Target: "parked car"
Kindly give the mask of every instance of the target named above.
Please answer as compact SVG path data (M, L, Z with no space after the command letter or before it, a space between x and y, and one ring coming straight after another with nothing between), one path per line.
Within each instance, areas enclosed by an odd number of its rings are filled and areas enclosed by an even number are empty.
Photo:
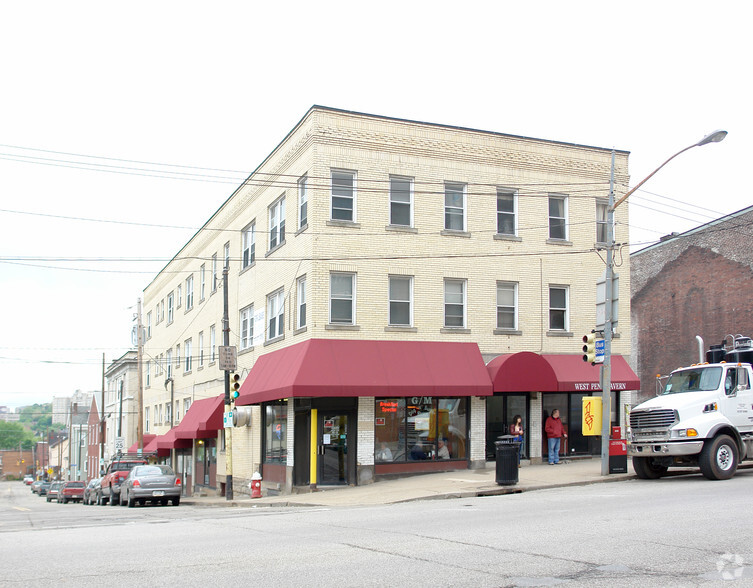
M38 496L45 496L51 485L51 481L42 481L39 486L37 492Z
M81 502L83 498L83 494L86 486L83 481L67 481L62 484L59 490L58 498L58 502L64 504L68 502Z
M83 504L92 505L96 503L98 499L98 494L100 486L101 478L93 478L89 482L84 490L82 502Z
M53 500L59 501L59 492L61 487L63 483L58 481L52 482L46 492L46 498L47 502L51 502Z
M28 474L24 476L23 481L25 485L30 485L32 484L34 480L32 475Z
M42 480L37 480L31 483L31 492L34 493L38 493L40 487L43 482Z
M170 501L175 506L179 506L181 491L181 481L169 465L140 465L132 468L128 476L121 485L120 504L126 504L130 507L134 507L137 501L141 506L148 501L154 503L158 502L164 506Z

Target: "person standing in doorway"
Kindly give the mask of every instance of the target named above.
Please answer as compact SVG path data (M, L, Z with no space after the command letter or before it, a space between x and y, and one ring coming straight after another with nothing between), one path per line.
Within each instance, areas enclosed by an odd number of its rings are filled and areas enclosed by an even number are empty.
M559 409L554 409L551 415L547 419L545 423L545 431L547 435L548 443L548 464L555 465L560 463L559 456L561 438L567 438L563 425L560 419L560 414Z

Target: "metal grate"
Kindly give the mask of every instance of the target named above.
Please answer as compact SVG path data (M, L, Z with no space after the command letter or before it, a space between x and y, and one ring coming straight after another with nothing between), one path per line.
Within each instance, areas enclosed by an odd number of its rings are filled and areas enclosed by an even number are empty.
M630 415L630 426L634 429L655 429L668 428L674 424L677 420L677 416L675 411L670 409L660 409L662 410L642 411L633 411Z

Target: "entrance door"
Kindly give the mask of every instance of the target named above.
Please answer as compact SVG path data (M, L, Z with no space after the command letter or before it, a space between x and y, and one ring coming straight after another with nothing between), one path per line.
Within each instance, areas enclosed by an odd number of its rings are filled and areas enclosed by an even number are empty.
M321 410L320 414L319 435L319 485L344 485L350 483L350 473L348 449L348 424L349 414Z

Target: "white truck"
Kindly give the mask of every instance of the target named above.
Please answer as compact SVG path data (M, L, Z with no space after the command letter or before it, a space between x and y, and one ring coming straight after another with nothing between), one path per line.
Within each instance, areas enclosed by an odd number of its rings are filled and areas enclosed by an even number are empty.
M703 340L697 336L701 363L677 369L670 374L662 390L656 397L633 408L630 414L628 436L628 455L632 457L633 468L640 479L659 479L671 467L697 466L707 479L716 480L729 479L734 475L740 461L753 458L753 368L753 341L748 337L729 335L721 345L711 346L703 359Z

